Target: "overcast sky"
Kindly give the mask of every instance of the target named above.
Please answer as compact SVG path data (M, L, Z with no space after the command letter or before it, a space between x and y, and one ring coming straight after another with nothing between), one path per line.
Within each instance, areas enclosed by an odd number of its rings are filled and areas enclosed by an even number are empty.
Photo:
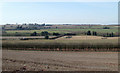
M0 5L1 9L1 19L0 24L13 23L54 23L52 24L61 23L70 23L74 24L89 23L87 24L93 23L108 24L117 23L118 21L118 2L7 2Z

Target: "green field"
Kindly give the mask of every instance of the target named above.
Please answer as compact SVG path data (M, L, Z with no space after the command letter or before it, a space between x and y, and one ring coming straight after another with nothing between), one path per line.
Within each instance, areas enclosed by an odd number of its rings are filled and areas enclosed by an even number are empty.
M42 29L40 30L6 30L6 34L9 36L15 36L15 34L20 34L24 36L29 36L31 33L36 32L39 34L43 31L46 31L51 34L56 33L64 34L67 33L76 33L78 35L82 35L80 34L86 32L90 30L92 33L92 31L96 31L98 33L112 33L112 32L116 34L118 33L118 29Z
M77 35L86 35L84 34L88 31L94 32L93 31L97 32L98 36L102 36L104 34L110 33L114 33L116 36L118 33L118 27L120 26L114 25L59 25L45 26L39 26L39 29L36 24L36 26L34 25L29 26L27 25L21 25L22 29L17 29L18 25L6 25L6 27L4 27L3 32L3 36L30 36L33 32L37 32L38 36L42 35L41 34L41 32L46 31L50 34L48 35L53 35L53 33L58 33L62 35L68 33L75 33ZM103 28L107 27L110 29L105 29ZM30 29L27 29L28 28Z

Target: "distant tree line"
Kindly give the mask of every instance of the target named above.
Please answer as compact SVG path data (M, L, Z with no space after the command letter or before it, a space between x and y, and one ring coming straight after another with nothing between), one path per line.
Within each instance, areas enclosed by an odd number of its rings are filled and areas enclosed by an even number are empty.
M40 33L39 33L35 31L31 33L21 33L17 32L13 33L8 33L4 30L2 30L2 35L5 36L48 36L46 37L53 36L62 36L60 35L69 36L82 35L96 36L110 37L116 37L120 35L118 34L113 32L109 33L105 33L93 31L87 30L89 31L84 32L80 33L82 32L78 33L74 32L68 33L62 33L56 32L50 33L47 31L43 31ZM20 27L19 26L19 28L20 28Z
M45 39L49 39L49 33L46 31L41 32L41 35L46 37L45 38ZM38 34L35 30L35 32L31 33L31 36L38 36Z
M110 29L110 27L103 27L103 29Z
M50 28L54 29L52 28L57 29L59 27L52 27L52 25L41 24L41 25L36 23L34 24L28 24L16 25L18 24L14 25L10 24L4 25L2 25L2 30L32 30L45 29L52 29Z
M86 35L90 35L97 36L110 37L115 37L116 36L113 32L109 33L103 34L102 35L97 33L96 31L92 31L91 33L91 31L87 31Z

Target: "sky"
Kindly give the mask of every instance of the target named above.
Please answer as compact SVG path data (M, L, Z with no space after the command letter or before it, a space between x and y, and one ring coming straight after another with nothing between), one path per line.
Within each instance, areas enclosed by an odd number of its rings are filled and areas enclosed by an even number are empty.
M22 23L39 23L56 24L111 24L118 23L118 2L6 2L2 4L0 4L1 17L0 24L4 24L11 23L9 24Z

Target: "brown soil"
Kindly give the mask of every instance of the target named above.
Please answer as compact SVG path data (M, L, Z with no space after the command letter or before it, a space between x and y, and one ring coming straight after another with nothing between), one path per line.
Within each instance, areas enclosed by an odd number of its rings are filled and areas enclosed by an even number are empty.
M69 52L53 51L22 51L8 50L4 50L2 51L3 53L3 71L10 71L19 70L36 71L41 71L39 70L48 71L117 71L118 67L118 53L116 52Z

